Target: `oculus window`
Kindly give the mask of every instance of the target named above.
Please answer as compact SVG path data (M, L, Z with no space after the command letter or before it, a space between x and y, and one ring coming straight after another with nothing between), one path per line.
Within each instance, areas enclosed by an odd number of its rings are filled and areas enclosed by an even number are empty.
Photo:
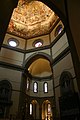
M39 39L35 40L33 43L33 47L37 47L35 48L40 47L43 45L43 40Z
M55 36L59 35L62 31L63 29L62 24L61 24L57 26L55 30Z
M19 41L17 39L13 38L9 38L8 41L9 46L13 47L17 47L19 45Z

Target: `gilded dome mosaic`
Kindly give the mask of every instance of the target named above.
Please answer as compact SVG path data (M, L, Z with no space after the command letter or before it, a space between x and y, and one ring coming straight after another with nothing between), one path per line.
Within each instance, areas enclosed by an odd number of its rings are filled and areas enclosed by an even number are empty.
M7 32L11 33L18 36L26 38L29 38L45 34L49 33L50 30L55 23L58 18L58 16L47 6L43 3L39 1L32 1L28 2L27 0L19 0L17 7L18 8L15 8L12 14L10 22L8 26Z

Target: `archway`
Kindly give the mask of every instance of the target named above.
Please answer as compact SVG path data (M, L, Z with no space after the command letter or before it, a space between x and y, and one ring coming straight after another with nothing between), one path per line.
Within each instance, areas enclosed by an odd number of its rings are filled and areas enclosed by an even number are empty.
M49 100L45 100L42 105L42 119L47 120L51 120L53 117L52 112L52 108L51 110L52 107L51 102Z
M40 119L38 118L39 114L39 105L37 101L36 100L32 100L31 102L32 106L32 115L34 119Z
M52 64L52 59L50 55L47 54L42 52L37 52L39 53L32 54L25 62L23 66L25 67L25 73L22 75L24 76L24 74L26 74L25 77L26 76L24 81L23 82L25 81L26 84L27 77L29 81L28 84L30 84L30 90L29 88L26 92L26 94L28 94L31 98L32 96L36 98L36 94L37 95L37 99L45 99L41 96L45 96L42 94L46 93L46 96L49 92L51 93L50 89L49 91L50 87L50 83L48 87L49 87L48 92L46 92L46 89L43 89L44 88L44 84L45 82L43 81L47 79L48 80L50 79L52 82L52 86L53 84L53 70L52 66L51 62ZM35 108L37 109L32 111L36 111L33 113L33 117L36 119L38 118L39 120L42 116L42 112L41 114L42 108L41 106L38 106L37 102L35 100L35 99L31 101L32 106L34 110ZM45 102L47 103L46 105L47 109L45 110L47 113L45 114L48 115L48 119L50 119L52 116L52 111L49 111L47 112L47 110L50 110L48 109L52 110L51 109L51 104L48 104L51 102ZM42 79L42 83L41 84L40 79ZM38 87L34 87L36 86L34 85L38 85ZM54 92L53 90L53 86L52 88L52 92ZM49 78L51 77L52 79ZM38 84L33 84L36 83ZM37 90L35 89L37 88ZM47 108L49 107L49 109ZM37 114L36 113L37 110ZM38 114L39 112L39 116ZM41 90L42 89L42 92ZM48 99L48 96L47 97Z
M35 53L28 57L25 61L23 65L23 66L25 69L24 73L25 73L27 78L25 79L29 78L29 82L32 78L33 77L39 77L37 78L42 77L46 77L53 76L53 72L52 63L53 60L51 56L47 54L42 52L37 52L39 53Z

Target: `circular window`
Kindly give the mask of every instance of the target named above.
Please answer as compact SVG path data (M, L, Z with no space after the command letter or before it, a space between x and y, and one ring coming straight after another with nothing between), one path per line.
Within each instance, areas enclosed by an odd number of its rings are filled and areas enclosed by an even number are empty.
M62 24L58 25L55 31L55 36L59 35L62 31L63 29Z
M43 45L43 41L40 39L38 39L34 41L33 44L34 47L41 47Z
M17 47L19 43L17 39L13 38L9 38L11 39L8 39L8 44L12 47Z

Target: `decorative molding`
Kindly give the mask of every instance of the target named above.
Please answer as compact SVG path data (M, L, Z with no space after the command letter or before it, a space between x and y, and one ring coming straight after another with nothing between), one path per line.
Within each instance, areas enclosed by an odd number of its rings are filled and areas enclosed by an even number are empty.
M0 66L6 68L15 70L20 71L22 71L23 73L24 69L24 68L20 66L8 63L0 61Z

